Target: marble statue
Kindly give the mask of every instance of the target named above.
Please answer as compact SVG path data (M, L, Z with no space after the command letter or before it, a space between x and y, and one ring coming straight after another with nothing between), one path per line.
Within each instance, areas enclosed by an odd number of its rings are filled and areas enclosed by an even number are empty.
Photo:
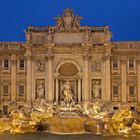
M56 20L56 24L58 29L60 29L63 25L63 18L60 16L59 16L55 18Z
M90 41L90 31L88 27L86 27L85 32L84 38L84 42L87 43Z
M82 18L83 17L74 14L74 11L68 8L66 10L65 8L63 15L62 16L58 16L55 18L56 22L57 29L60 30L58 29L65 31L71 31L75 30L75 26L78 30L78 27L80 27L80 21Z
M99 82L100 81L95 81L95 84L93 86L93 90L92 88L93 93L93 97L97 99L101 98L100 97L100 92L101 86Z
M69 81L68 81L64 83L64 88L63 92L64 96L64 102L67 103L73 102L72 94L70 85Z
M83 18L80 16L76 15L74 19L73 24L75 27L79 27L80 25L80 20Z
M36 92L37 94L37 98L44 98L45 89L44 88L43 82L40 82L40 83L37 88Z
M53 31L49 28L47 36L47 42L53 42Z
M65 11L64 18L63 16L65 30L71 30L72 26L72 24L74 16L73 12L69 9L66 9Z

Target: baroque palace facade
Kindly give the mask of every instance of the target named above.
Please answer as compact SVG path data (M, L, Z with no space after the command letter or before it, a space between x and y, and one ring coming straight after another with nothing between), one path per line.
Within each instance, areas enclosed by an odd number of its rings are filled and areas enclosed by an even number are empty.
M25 32L26 34L26 42L0 42L0 109L6 114L13 109L18 109L25 105L33 106L36 100L44 98L47 103L59 102L64 99L63 90L64 84L69 81L73 95L73 100L77 103L81 103L86 101L93 102L97 99L107 102L110 109L116 109L122 106L128 106L133 110L140 111L140 42L111 42L112 34L107 26L81 26L80 24L81 16L75 15L74 11L70 9L65 9L62 15L55 18L56 22L56 26L29 26Z

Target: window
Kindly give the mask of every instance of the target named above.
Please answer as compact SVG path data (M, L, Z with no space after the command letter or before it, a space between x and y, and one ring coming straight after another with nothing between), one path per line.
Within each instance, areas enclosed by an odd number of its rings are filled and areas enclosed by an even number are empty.
M113 69L118 69L118 59L114 59L113 62Z
M8 59L4 59L4 69L7 70L9 69L9 60Z
M135 95L135 86L129 86L129 95L130 97L134 97Z
M25 59L20 59L19 62L19 68L20 70L24 70L25 65L24 60Z
M134 59L130 59L129 62L129 68L134 68Z
M3 105L3 113L6 115L8 115L8 106L7 105Z
M24 96L24 85L20 85L19 88L19 96Z
M113 86L113 95L114 97L118 97L119 91L119 87L117 86Z
M4 85L3 88L3 94L4 96L8 96L8 85Z

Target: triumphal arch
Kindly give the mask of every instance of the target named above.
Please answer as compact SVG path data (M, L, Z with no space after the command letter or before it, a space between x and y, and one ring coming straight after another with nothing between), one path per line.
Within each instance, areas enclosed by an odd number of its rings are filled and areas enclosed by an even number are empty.
M98 100L108 103L108 108L113 110L118 108L121 106L128 106L133 110L140 111L140 42L128 41L130 42L114 42L111 40L112 34L108 26L89 26L80 24L82 17L78 15L71 9L67 8L63 12L61 16L55 17L56 25L52 26L30 26L25 30L26 38L26 42L0 42L0 108L6 115L10 110L20 108L25 105L29 106L33 106L36 101L43 98L48 103L58 103L63 100L72 100L76 103L91 102ZM67 92L64 91L71 91L70 96L66 96Z

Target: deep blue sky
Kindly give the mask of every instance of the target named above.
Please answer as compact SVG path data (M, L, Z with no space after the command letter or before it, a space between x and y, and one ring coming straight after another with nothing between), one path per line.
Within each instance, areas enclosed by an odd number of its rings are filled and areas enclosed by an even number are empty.
M55 23L53 18L59 14L60 15L64 9L68 7L74 9L76 13L84 17L84 18L81 23L83 25L93 25L97 26L104 25L109 25L113 34L113 40L116 41L140 41L140 0L0 0L0 41L23 41L25 40L24 31L22 31L28 27L28 25L54 25Z

